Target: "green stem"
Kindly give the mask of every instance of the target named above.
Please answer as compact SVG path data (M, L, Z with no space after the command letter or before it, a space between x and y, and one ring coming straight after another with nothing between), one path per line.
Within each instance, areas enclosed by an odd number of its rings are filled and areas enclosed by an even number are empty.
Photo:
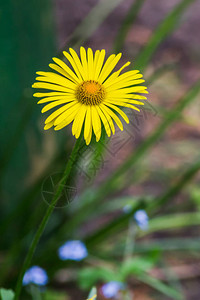
M139 12L143 5L145 0L138 0L134 1L127 14L120 28L115 41L114 44L114 51L115 53L119 53L120 52L122 48L127 35L131 27L134 23L139 13Z
M82 138L82 134L77 141L73 149L67 164L66 168L60 181L56 192L53 198L51 203L48 207L41 223L34 237L26 257L19 276L16 287L15 300L19 299L20 291L21 293L22 283L23 277L25 272L28 268L31 262L33 256L42 234L53 211L55 206L61 195L66 182L69 176L73 166L76 160L80 146Z

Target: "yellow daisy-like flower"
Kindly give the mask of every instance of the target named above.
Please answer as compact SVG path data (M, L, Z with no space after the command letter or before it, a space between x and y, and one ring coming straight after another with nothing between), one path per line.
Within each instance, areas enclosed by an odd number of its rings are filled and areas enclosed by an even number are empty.
M57 58L53 58L54 63L49 64L50 68L57 72L36 72L40 76L36 77L37 82L33 84L32 88L47 89L47 93L43 91L34 94L34 96L43 98L37 103L49 103L42 108L42 113L54 108L57 109L46 119L44 129L46 130L54 126L54 130L60 130L72 122L72 134L78 139L84 125L84 137L87 145L90 143L93 131L96 137L96 141L100 140L102 126L104 126L107 134L110 138L111 132L115 135L115 128L113 120L122 131L124 126L118 116L119 114L129 124L129 119L120 107L127 107L139 111L135 105L144 105L141 101L147 99L139 93L148 93L145 86L138 85L144 82L141 75L138 70L133 70L120 74L122 70L130 64L130 62L125 63L117 72L111 73L121 58L121 53L117 55L111 54L105 62L105 50L97 50L94 54L91 48L86 49L82 47L80 49L80 58L74 50L70 48L69 53L65 51L63 53L71 65L72 69L64 62Z

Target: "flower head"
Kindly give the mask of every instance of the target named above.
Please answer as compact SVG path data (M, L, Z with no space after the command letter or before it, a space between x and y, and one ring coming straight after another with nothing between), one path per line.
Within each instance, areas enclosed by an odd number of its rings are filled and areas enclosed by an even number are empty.
M60 259L63 260L70 260L79 261L85 258L88 254L87 249L83 242L82 242L78 240L74 240L72 241L68 241L58 249L58 254Z
M116 281L112 281L110 282L109 282L103 285L101 289L104 297L107 298L111 298L116 296L120 290L124 289L124 284L121 282Z
M111 132L115 135L115 128L113 120L122 131L124 126L118 116L119 114L129 124L129 119L120 107L127 107L139 111L135 105L144 105L141 101L147 99L139 93L148 93L145 87L138 84L145 82L138 70L133 70L120 74L122 70L130 64L130 62L125 63L118 71L111 73L121 58L121 53L117 55L111 54L105 62L105 50L97 50L94 54L91 48L86 49L82 47L80 49L80 58L74 50L70 48L69 53L65 51L63 53L67 60L71 64L71 68L64 62L57 58L53 58L54 63L49 65L55 72L36 72L40 76L36 77L37 82L33 83L33 88L46 89L47 93L43 91L34 94L33 96L43 98L37 103L48 103L42 108L42 113L50 110L55 109L46 119L44 129L46 130L52 127L56 130L60 130L72 122L72 133L77 139L80 135L81 131L84 125L84 137L87 145L90 143L92 136L93 131L98 142L101 135L102 126L104 126L106 133L110 138Z
M147 214L146 211L141 209L141 210L136 211L134 215L134 219L136 220L138 226L143 230L147 230L148 228L149 219Z
M48 281L48 277L46 271L43 269L37 266L32 266L32 267L28 269L25 273L24 277L23 278L23 285L34 284L42 286L46 285Z

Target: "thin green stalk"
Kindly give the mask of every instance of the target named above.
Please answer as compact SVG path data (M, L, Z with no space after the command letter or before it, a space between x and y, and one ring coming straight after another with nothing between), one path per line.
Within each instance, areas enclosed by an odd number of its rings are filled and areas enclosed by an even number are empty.
M134 166L143 156L149 148L153 146L156 142L163 134L168 127L175 121L179 118L182 112L187 105L197 96L200 91L200 81L198 81L189 91L166 116L166 117L153 133L150 137L146 138L142 144L137 148L133 155L129 156L125 161L106 181L100 188L99 191L100 194L104 194L110 192L111 189L114 184L115 186L118 179L118 178L128 170Z
M164 204L170 199L176 195L179 191L181 191L184 186L199 172L200 168L200 159L199 161L195 161L194 164L191 165L180 178L177 182L177 183L172 186L172 187L168 189L164 195L157 199L157 201L153 202L149 205L149 209L151 210L155 210L159 207L160 207Z
M136 0L132 5L129 10L128 13L125 18L118 33L114 43L114 51L115 53L119 53L120 52L122 48L127 35L130 28L134 23L136 19L139 12L143 5L146 0Z
M150 39L150 40L143 50L140 52L135 62L135 69L140 68L141 71L147 66L152 56L153 55L160 44L176 27L177 23L182 15L182 14L187 7L197 0L182 0L164 19L163 21L157 28Z
M79 151L82 138L82 134L77 141L73 149L67 164L66 168L60 181L56 192L53 198L51 203L48 207L46 212L40 225L34 237L26 257L19 276L18 279L16 287L15 300L19 299L19 296L21 292L22 284L23 277L25 272L28 268L30 264L35 251L37 246L46 226L49 219L55 207L55 206L61 195L64 187L68 178L69 178L70 173L78 155L78 151Z
M187 105L193 101L200 91L200 81L197 81L194 85L178 102L175 107L171 109L171 111L167 114L165 118L152 134L147 138L144 141L135 151L134 153L127 158L109 178L107 178L105 182L96 190L95 199L95 206L98 200L99 202L103 196L104 197L109 194L117 188L118 184L119 178L134 166L144 155L156 142L164 133L169 126L179 118L182 112L187 106ZM94 202L94 199L89 200Z
M157 208L165 204L175 197L180 191L197 173L200 169L200 161L194 163L181 177L178 182L174 185L162 196L149 203L149 201L141 201L136 205L131 210L128 214L125 214L107 224L102 228L100 228L96 233L86 238L85 242L90 246L97 243L104 239L111 234L113 234L118 230L120 230L126 226L127 226L129 220L138 209L145 209L150 214L154 213ZM194 224L199 224L199 214L196 214L194 220ZM186 214L184 218L177 218L177 222L185 221L185 224L187 224ZM189 223L191 224L191 215L188 215ZM169 224L169 220L166 222Z

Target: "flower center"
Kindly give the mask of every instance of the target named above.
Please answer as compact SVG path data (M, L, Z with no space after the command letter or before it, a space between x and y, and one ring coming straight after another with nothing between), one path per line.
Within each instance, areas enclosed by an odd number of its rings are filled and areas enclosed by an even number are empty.
M76 92L76 96L78 100L79 101L83 104L90 105L97 105L101 103L105 97L105 90L103 86L97 82L93 80L88 80L90 81L85 81L79 85Z

